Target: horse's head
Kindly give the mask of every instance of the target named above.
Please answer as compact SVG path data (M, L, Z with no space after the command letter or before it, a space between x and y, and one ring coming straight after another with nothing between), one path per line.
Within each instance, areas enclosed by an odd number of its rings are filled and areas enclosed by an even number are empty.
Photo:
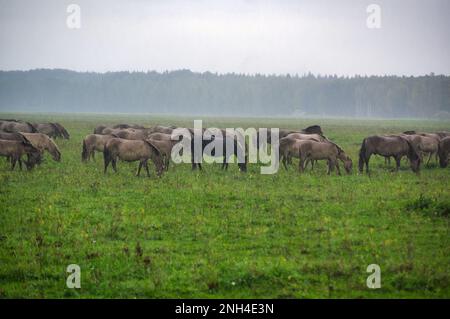
M350 174L352 170L353 163L351 158L349 156L345 155L345 158L343 162L344 163L344 167L347 173Z
M163 172L165 167L161 152L160 151L154 144L151 140L147 139L144 140L150 148L151 150L151 158L155 166L158 177L160 177L161 176Z
M48 150L51 155L53 160L59 162L61 159L61 153L57 146L51 138L47 137L47 146Z
M448 165L448 154L445 152L439 147L438 153L439 159L439 163L441 168L446 168Z
M407 142L409 149L408 154L408 158L410 162L410 166L413 172L415 173L419 173L420 169L421 160L420 153L416 146L408 140L407 139L403 139Z

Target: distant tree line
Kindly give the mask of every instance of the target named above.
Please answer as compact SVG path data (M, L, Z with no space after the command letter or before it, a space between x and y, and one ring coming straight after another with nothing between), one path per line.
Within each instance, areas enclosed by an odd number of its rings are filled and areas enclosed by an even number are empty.
M225 115L304 116L389 117L434 117L441 118L450 116L450 77L432 74L418 77L381 76L358 76L350 77L303 75L257 75L202 73L196 73L186 70L159 73L155 72L109 72L105 73L77 72L66 70L39 69L28 71L0 71L0 111L84 112L104 112Z

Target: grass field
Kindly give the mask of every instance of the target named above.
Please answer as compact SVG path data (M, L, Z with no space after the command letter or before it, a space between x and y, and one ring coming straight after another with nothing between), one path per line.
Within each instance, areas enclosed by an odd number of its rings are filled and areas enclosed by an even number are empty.
M59 121L69 130L72 139L56 141L62 152L62 162L56 163L47 154L44 164L31 172L10 171L5 159L0 160L0 297L51 298L235 298L450 298L450 247L449 224L450 202L450 169L440 169L437 164L422 169L420 176L414 175L403 161L401 171L396 173L379 158L372 158L372 177L357 174L355 164L352 176L326 176L325 163L320 163L315 170L300 176L295 168L287 172L282 169L275 175L261 175L257 164L250 165L247 174L240 173L234 163L227 172L222 172L219 165L204 165L204 172L192 172L187 164L177 165L159 179L134 176L137 164L118 163L119 172L103 174L102 156L98 153L96 162L81 163L81 141L97 124L126 123L192 126L194 118L117 115L0 114L2 118L14 117L34 121ZM204 126L233 127L274 127L298 129L312 124L320 124L326 135L342 146L356 163L361 140L370 134L394 133L409 129L427 131L450 130L450 122L415 120L362 120L214 118L196 118L204 120ZM381 289L369 289L366 285L368 264L378 264L381 268ZM81 289L68 289L66 266L77 263L81 268Z

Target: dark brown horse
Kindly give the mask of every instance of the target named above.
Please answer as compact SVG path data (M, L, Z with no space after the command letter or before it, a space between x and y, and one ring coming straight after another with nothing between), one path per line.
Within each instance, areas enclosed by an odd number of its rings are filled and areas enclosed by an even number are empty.
M399 170L401 159L404 155L408 157L412 171L418 173L420 169L420 157L419 152L415 146L408 140L400 136L371 136L364 139L362 143L359 155L359 169L362 174L365 164L366 168L366 171L369 175L369 162L371 155L375 154L387 157L393 156L396 161L396 170Z
M26 140L19 141L11 140L0 140L0 156L8 157L11 163L11 170L14 170L17 162L19 163L19 167L22 171L22 156L27 154L28 159L25 163L28 169L32 169L36 163L35 159L39 158L40 153L38 149L34 147L31 143Z
M27 144L31 144L34 146L31 141L26 138L25 136L20 133L14 133L0 132L0 139L3 140L16 141L21 142L26 145ZM41 152L37 153L35 152L33 153L27 153L27 162L25 163L41 164L42 160L42 154ZM7 157L7 161L11 162L11 157L9 156L5 156ZM20 166L20 161L19 164Z
M442 168L446 168L448 164L450 152L450 136L442 138L439 144L439 151L438 149L439 161L440 165Z

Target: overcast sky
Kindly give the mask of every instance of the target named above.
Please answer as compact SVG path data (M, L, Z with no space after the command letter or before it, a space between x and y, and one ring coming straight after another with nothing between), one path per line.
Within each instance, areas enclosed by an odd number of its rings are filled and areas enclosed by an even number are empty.
M105 1L57 0L24 1L20 0L0 0L0 70L24 70L38 68L62 68L80 71L107 71L128 70L133 71L190 69L196 71L279 74L307 73L349 75L360 74L372 75L395 74L399 75L450 74L450 0L372 0L256 1L232 0L228 1L112 0ZM381 6L381 29L369 29L366 24L368 14L365 9L371 2ZM81 29L67 28L67 5L77 3L81 9Z

